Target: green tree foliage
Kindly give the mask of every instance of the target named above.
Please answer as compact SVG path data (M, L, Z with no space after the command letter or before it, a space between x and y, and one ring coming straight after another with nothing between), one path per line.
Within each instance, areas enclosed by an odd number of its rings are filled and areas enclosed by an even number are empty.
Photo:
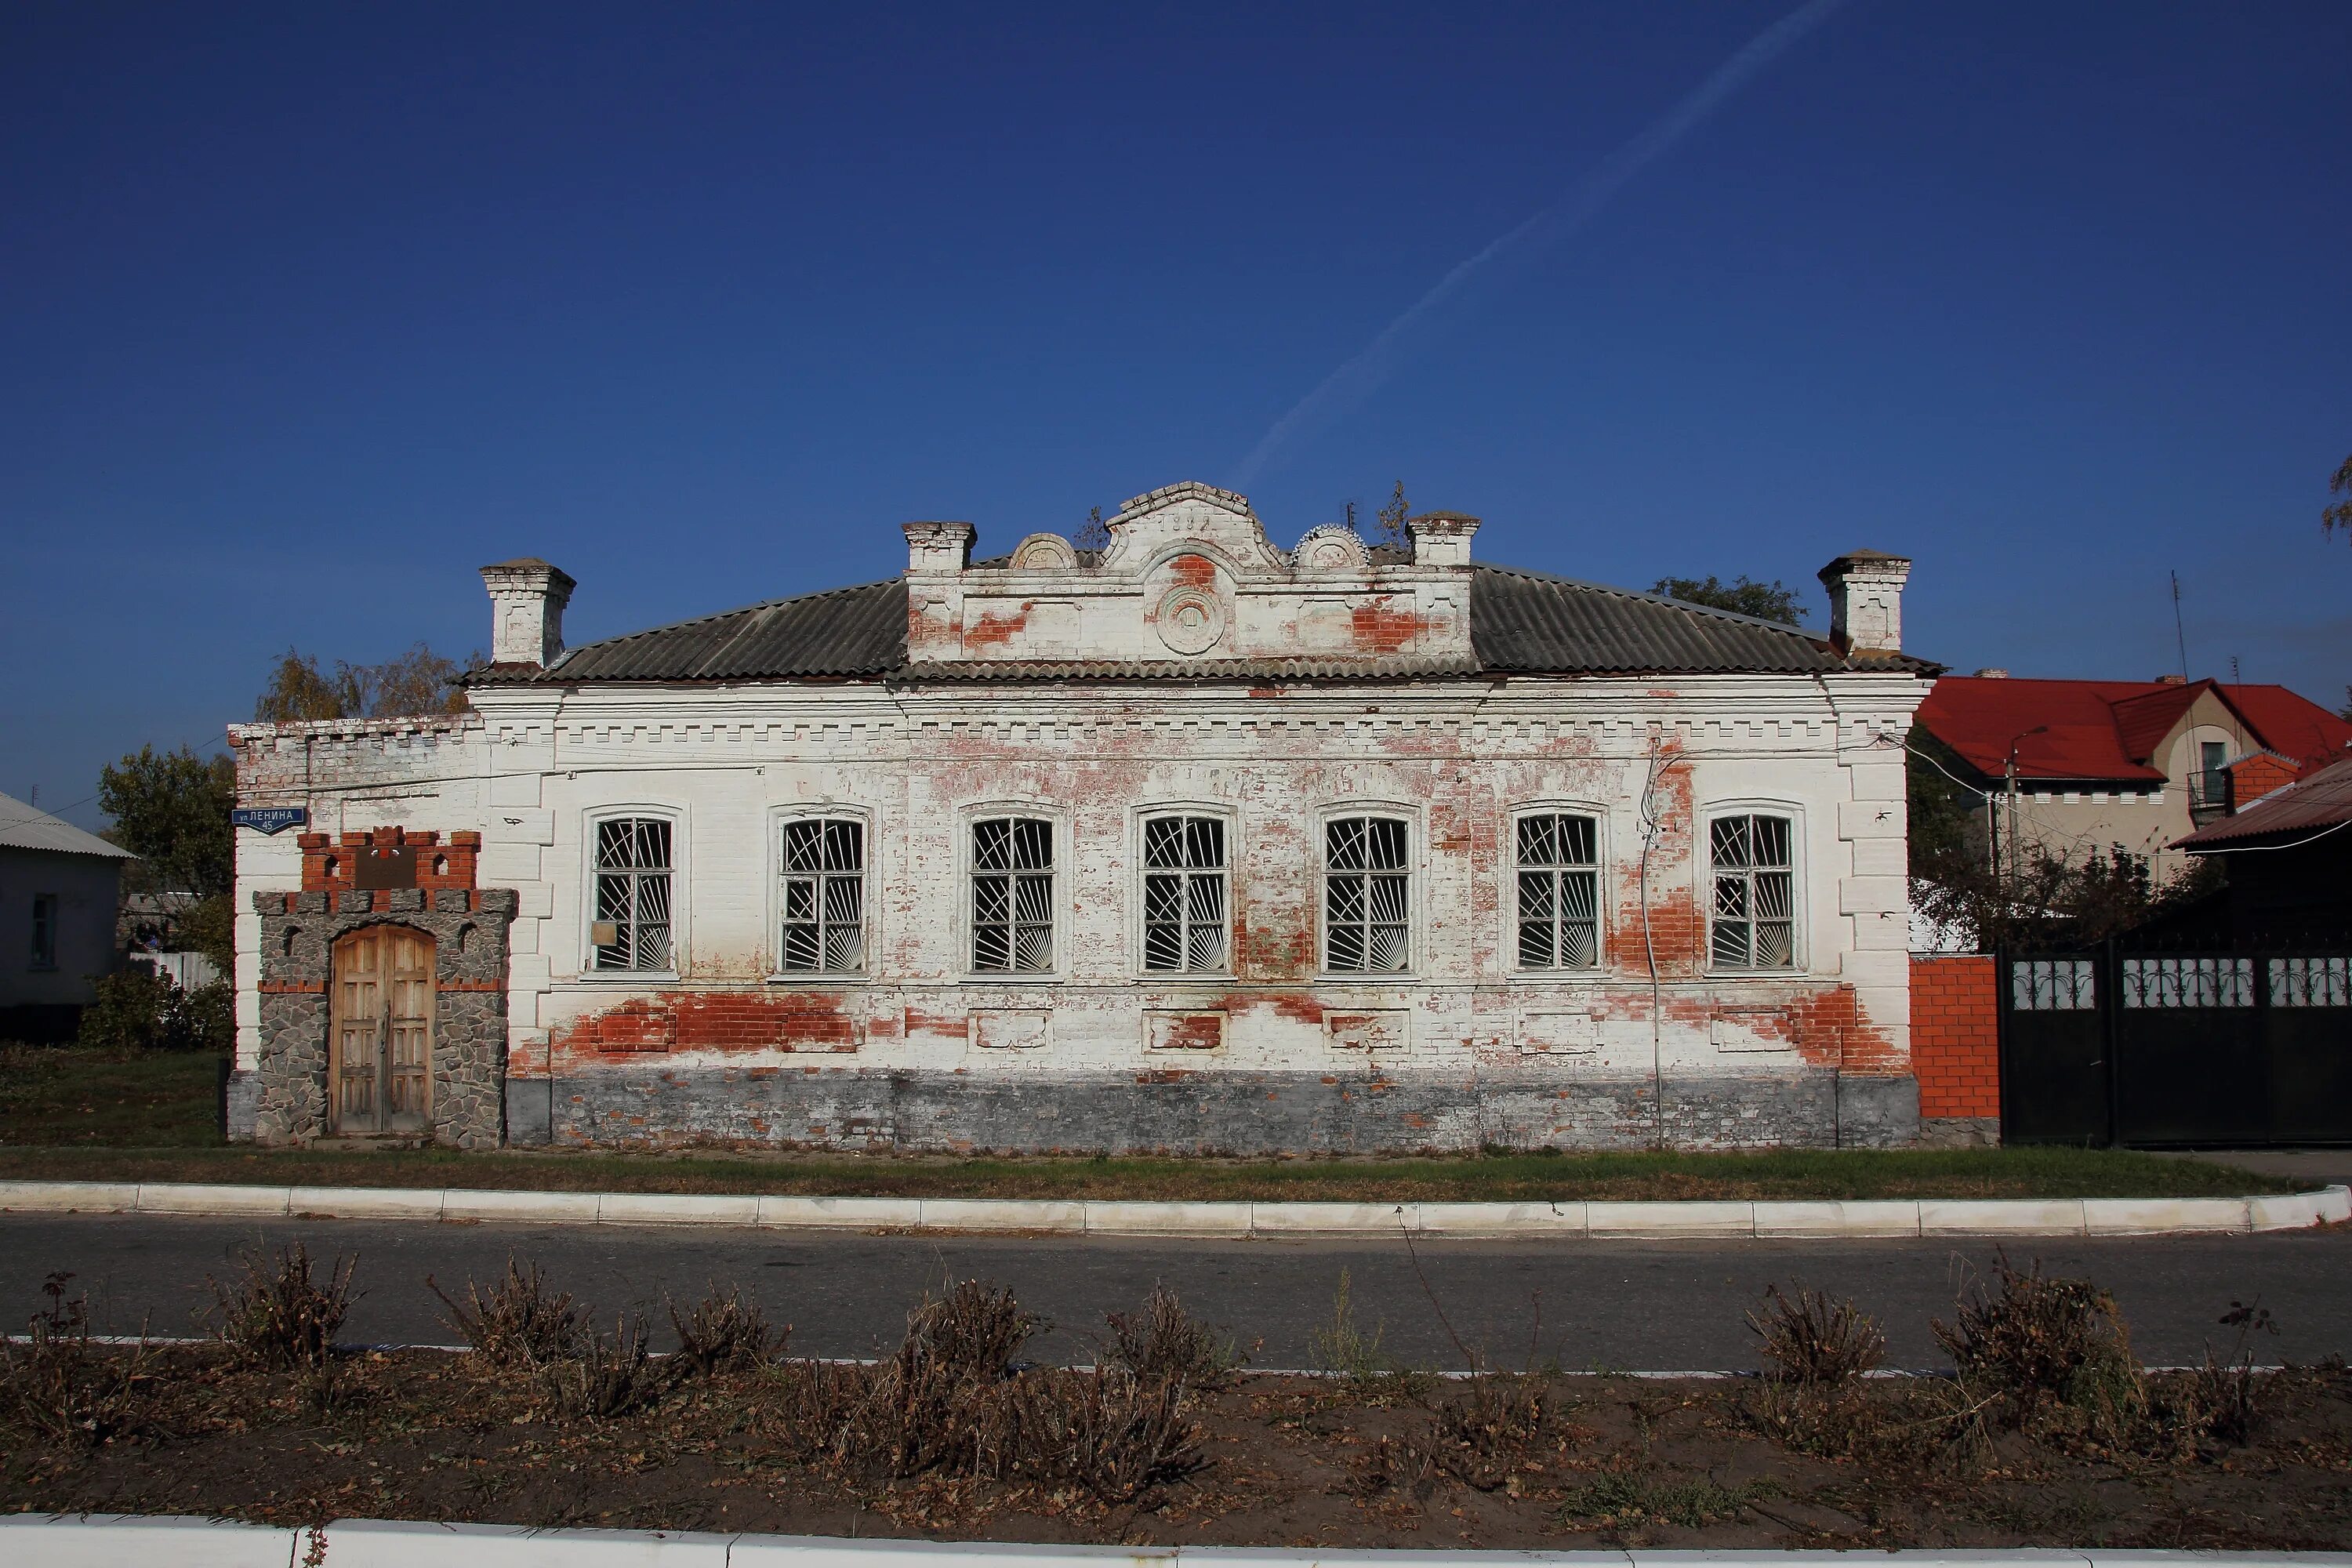
M1907 742L1908 847L1913 901L1932 921L1958 927L1982 949L2088 945L2184 908L2221 889L2225 876L2218 858L2202 858L2168 883L2156 884L2147 859L2116 846L2068 857L2037 845L2012 859L2004 849L1996 865L1986 819L1987 792L1959 782L1969 771L1959 758L1924 729L1914 728ZM1991 796L1997 815L2001 807L1997 787Z
M2348 456L2331 479L2330 494L2343 494L2347 499L2332 503L2324 509L2322 516L2324 532L2332 535L2340 528L2352 539L2352 456Z
M100 802L113 823L107 837L142 858L125 867L125 889L152 896L170 929L173 944L205 953L225 975L233 965L233 903L234 838L228 817L235 802L235 765L227 756L202 759L186 747L160 753L146 746L101 770Z
M275 722L294 721L404 716L463 710L467 703L457 683L464 668L419 642L404 654L378 665L355 665L339 660L331 673L322 671L317 659L289 647L275 667L255 707L256 721Z
M1789 626L1802 625L1807 614L1799 602L1799 592L1776 580L1769 584L1756 582L1743 574L1728 584L1713 575L1701 579L1669 577L1657 580L1650 592L1685 603L1713 607Z
M101 770L100 803L111 820L114 841L143 859L143 870L160 889L201 899L228 893L233 877L234 849L229 817L235 796L235 765L229 757L201 758L186 746L166 753L146 746Z

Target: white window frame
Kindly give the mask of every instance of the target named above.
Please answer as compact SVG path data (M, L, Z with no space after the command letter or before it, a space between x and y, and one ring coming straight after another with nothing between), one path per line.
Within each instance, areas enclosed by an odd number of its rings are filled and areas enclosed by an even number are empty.
M869 983L873 978L877 950L878 909L876 895L877 847L872 812L864 806L811 802L773 808L767 814L768 912L766 941L769 955L767 981L772 984L830 986ZM786 875L782 841L790 824L810 822L850 822L859 828L861 842L861 881L862 967L856 971L787 970L782 967L783 879Z
M690 839L686 808L677 804L647 801L603 805L583 814L583 831L580 855L582 879L579 899L577 980L587 984L631 986L677 980L685 973L689 936ZM595 966L595 943L591 940L596 908L597 844L603 824L636 817L667 821L671 837L670 966L662 970L604 969Z
M1325 805L1315 814L1315 877L1311 895L1314 910L1318 979L1334 984L1411 981L1419 978L1425 920L1422 899L1425 881L1423 872L1426 837L1421 813L1410 806L1388 801L1357 801ZM1402 823L1407 836L1404 874L1406 880L1406 926L1404 963L1394 970L1336 969L1331 966L1328 926L1329 831L1333 822L1355 818L1378 818Z
M1071 962L1073 884L1076 874L1074 832L1070 810L1065 806L1034 800L1009 799L963 805L956 816L958 880L955 890L956 971L971 983L1003 984L1057 984L1067 977ZM1048 823L1053 843L1053 964L1042 971L983 970L975 967L973 903L975 879L981 873L974 861L974 834L979 822L1003 817L1026 817Z
M1230 805L1192 801L1157 801L1129 809L1129 912L1130 973L1137 981L1158 984L1181 984L1192 981L1231 980L1235 974L1234 942L1238 869L1242 862L1239 813ZM1212 818L1222 823L1224 856L1224 963L1216 969L1153 969L1147 966L1148 909L1145 879L1152 871L1146 864L1145 847L1148 821L1171 817Z
M1497 901L1501 916L1499 941L1505 974L1512 977L1540 980L1561 976L1590 977L1606 970L1610 923L1607 899L1610 885L1610 817L1605 808L1591 801L1570 799L1541 799L1518 803L1509 809L1501 856L1501 895ZM1595 837L1594 960L1591 965L1542 967L1521 964L1519 953L1518 887L1518 826L1526 817L1577 816L1592 821Z
M1692 858L1696 879L1696 907L1702 916L1701 933L1706 973L1728 977L1780 976L1807 973L1810 961L1810 868L1806 813L1801 805L1781 799L1739 799L1709 803L1696 814L1696 839ZM1713 826L1721 818L1769 815L1786 820L1790 826L1790 963L1782 966L1734 967L1717 963L1715 954Z

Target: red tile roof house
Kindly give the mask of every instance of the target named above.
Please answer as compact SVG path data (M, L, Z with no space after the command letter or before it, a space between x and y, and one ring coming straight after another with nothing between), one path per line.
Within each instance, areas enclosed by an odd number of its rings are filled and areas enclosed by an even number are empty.
M2229 867L2226 907L2233 939L2240 943L2340 946L2352 939L2352 760L2347 758L2242 804L2234 814L2208 824L2174 846L2188 854L2221 858ZM2344 957L2289 961L2329 964L2337 994L2344 990Z
M2187 868L2189 856L2176 844L2199 826L2348 754L2352 723L2282 686L2168 679L2147 682L2014 679L1990 672L1939 679L1916 714L1916 722L1958 757L1957 775L1988 793L1982 846L1989 858L2042 850L2079 862L2117 846L2148 859L2159 884Z

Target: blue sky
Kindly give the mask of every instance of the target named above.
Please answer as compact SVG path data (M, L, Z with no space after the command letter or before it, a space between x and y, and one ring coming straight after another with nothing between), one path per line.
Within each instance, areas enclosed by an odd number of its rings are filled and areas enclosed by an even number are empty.
M2335 703L2352 677L2352 548L2318 531L2327 478L2352 447L2352 6L1851 2L1819 21L1595 205L1596 174L1792 6L1730 1L1677 5L1037 7L11 5L0 11L0 786L94 826L98 765L141 742L213 744L284 647L371 662L422 639L461 657L488 638L481 563L540 552L578 576L572 641L898 571L908 518L970 518L988 549L1181 478L1245 488L1279 543L1404 479L1414 503L1480 514L1482 557L1640 587L1664 574L1745 574L1804 584L1832 553L1863 545L1914 555L1908 645L1958 668L2143 679L2177 666L2167 573L2180 571L2191 671L2283 681ZM1547 211L1557 216L1424 319L1373 379L1250 462L1284 415L1465 259Z

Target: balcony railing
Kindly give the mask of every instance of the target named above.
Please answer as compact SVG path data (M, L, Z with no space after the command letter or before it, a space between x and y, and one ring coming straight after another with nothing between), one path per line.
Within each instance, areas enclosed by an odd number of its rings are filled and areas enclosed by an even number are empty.
M2228 814L2231 809L2230 774L2221 769L2193 773L2188 777L2189 796L2192 819L2200 824Z

